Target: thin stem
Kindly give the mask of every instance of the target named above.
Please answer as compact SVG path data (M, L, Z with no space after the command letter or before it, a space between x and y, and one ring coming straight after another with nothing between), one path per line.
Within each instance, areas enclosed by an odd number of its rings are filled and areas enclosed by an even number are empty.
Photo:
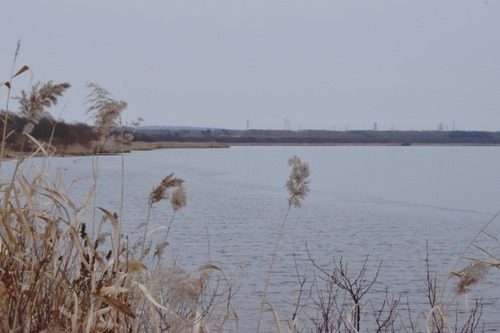
M173 214L170 221L166 234L164 240L166 242L170 231L176 214L176 210L174 210Z
M140 258L143 259L144 257L144 252L146 240L147 233L148 231L148 227L150 219L152 207L152 204L150 204L149 203L147 216L144 228L144 233L142 241L141 252Z
M275 245L270 264L267 274L266 281L259 312L259 316L257 328L257 333L260 332L260 326L264 307L265 301L266 303L267 292L269 284L271 272L274 265L276 259L279 246L288 217L290 210L292 206L291 202L289 202L288 208L284 217L278 237Z
M95 238L99 236L96 232L96 220L97 198L97 186L99 174L99 169L98 165L99 161L99 148L97 148L97 150L95 158L93 158L92 168L93 182L94 187L93 192L93 199L92 220L92 229L93 239L97 239Z
M12 80L14 73L15 64L19 53L20 45L20 41L18 41L15 54L13 59L10 76L9 81L10 87L8 87L6 102L6 106L5 111L3 128L2 139L0 150L0 174L1 172L2 160L4 159L5 149L5 144L7 136L7 126L9 117L8 116L9 108L9 104L11 93L12 84Z

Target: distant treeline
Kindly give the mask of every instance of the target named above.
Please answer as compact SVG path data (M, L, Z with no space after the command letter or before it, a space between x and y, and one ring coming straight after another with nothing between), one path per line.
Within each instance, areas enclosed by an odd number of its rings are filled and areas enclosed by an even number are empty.
M93 127L85 123L67 123L63 121L56 121L49 117L42 117L30 134L40 142L50 142L56 146L66 146L78 144L85 146L89 146L92 140L95 140L97 134L93 131ZM23 131L28 122L26 118L14 113L8 113L6 142L9 148L14 150L18 150L22 143L22 137ZM3 132L5 119L5 114L3 111L0 115L2 122L0 129L0 136Z
M308 144L397 144L401 145L422 144L500 144L500 132L466 131L386 131L364 130L342 131L314 130L291 131L287 130L243 130L209 129L200 130L194 129L138 129L134 134L136 140L153 142L158 141L188 141L197 142L204 141L234 143L277 144L282 143L287 144L297 144L301 143Z
M500 132L468 131L386 131L364 130L341 131L313 130L292 131L286 130L257 130L199 129L180 129L142 128L120 128L118 132L133 134L134 141L157 142L217 142L241 144L376 144L393 144L400 145L423 144L500 144ZM89 147L96 138L94 127L85 123L67 123L63 121L56 121L49 117L43 117L30 134L41 142L50 142L57 146L79 145ZM27 119L15 113L9 113L7 128L7 144L12 150L20 147L23 130L27 123ZM3 123L0 129L0 134L3 129ZM5 120L2 114L0 119Z

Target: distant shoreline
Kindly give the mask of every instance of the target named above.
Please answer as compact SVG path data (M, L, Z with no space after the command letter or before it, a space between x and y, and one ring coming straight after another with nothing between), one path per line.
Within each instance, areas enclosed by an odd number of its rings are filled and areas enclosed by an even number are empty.
M372 147L381 146L405 147L414 146L458 146L456 147L463 146L500 146L500 144L496 143L489 144L475 143L421 143L409 144L387 143L230 143L230 146L326 146L330 147L341 146L368 146L366 147L374 146Z
M251 142L247 143L201 142L154 142L134 141L132 144L124 146L123 149L117 149L114 151L100 152L99 155L111 155L136 151L148 151L160 149L217 149L235 147L281 147L307 146L314 147L413 147L498 147L500 144L494 143L421 143L409 144L387 143L275 143ZM93 149L79 145L74 145L63 147L57 147L55 151L52 148L49 155L62 156L89 156L96 155ZM20 153L15 151L7 150L3 159L15 159L20 157ZM43 154L37 154L33 156L39 156ZM30 155L30 153L25 154Z
M491 146L493 147L500 146L500 144L494 143L489 144L485 143L418 143L412 144L390 143L285 143L266 143L262 142L254 143L250 142L246 143L241 142L237 143L213 142L152 142L134 141L130 146L126 146L126 151L142 151L160 149L167 149L216 148L226 148L242 146L285 146L316 146L333 147L337 146L342 147L346 146L375 147L379 146L384 147L425 146L468 146L472 147L477 146L486 147Z
M223 148L251 146L256 147L287 147L300 146L323 147L409 147L413 146L418 147L437 147L441 146L446 147L498 147L500 144L466 143L419 143L411 144L389 143L265 143L261 142L255 143L236 143L214 142L154 142L134 141L132 144L124 146L123 149L118 149L114 152L102 152L101 155L119 153L123 152L128 153L134 151L148 151L160 149L219 149ZM60 156L71 155L83 156L88 155L95 155L91 148L87 148L78 146L67 147L63 150L58 150L55 154Z

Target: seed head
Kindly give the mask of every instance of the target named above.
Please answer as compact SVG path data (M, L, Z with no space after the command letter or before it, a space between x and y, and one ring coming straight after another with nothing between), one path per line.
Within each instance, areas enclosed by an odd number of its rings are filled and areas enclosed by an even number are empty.
M94 129L99 139L102 140L111 134L111 133L118 125L118 121L123 110L127 109L127 102L120 100L116 100L109 91L95 83L90 83L86 86L92 91L88 96L87 104L89 105L87 113L92 115L95 120L95 127Z
M27 134L31 133L35 125L45 116L51 116L45 110L53 105L56 105L59 97L63 95L66 90L72 86L68 83L55 84L51 81L48 82L42 85L40 81L33 85L31 90L29 93L23 90L21 91L21 95L14 98L19 101L19 112L29 121L23 130L23 134Z
M156 250L153 256L154 257L159 256L157 257L162 257L164 252L164 250L168 245L169 243L166 241L165 241L161 243L156 245Z
M460 277L460 279L455 288L455 292L458 294L465 294L470 292L472 286L476 284L485 278L488 271L491 266L491 264L480 260L476 260L467 267L458 273L454 274Z
M309 175L310 177L310 171L308 163L302 162L299 157L295 156L289 159L288 163L292 168L289 178L286 184L286 186L290 194L289 201L289 205L296 207L301 207L301 200L304 200L310 190L309 186L310 182Z
M172 187L179 187L183 184L184 180L174 177L173 173L163 179L161 183L150 193L149 202L149 207L156 203L164 199L168 199L169 198L167 190Z
M185 206L186 206L187 196L186 197L186 192L183 186L181 185L172 193L171 202L172 208L175 212L176 211Z

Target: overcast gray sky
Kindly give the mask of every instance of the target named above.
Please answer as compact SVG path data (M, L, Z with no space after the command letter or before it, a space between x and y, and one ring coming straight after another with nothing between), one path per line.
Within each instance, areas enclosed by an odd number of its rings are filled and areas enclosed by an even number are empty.
M22 44L18 67L26 64L33 68L36 80L62 82L68 80L73 86L52 113L57 114L67 102L62 117L68 121L86 121L84 102L87 94L86 83L95 82L107 88L116 98L126 100L129 105L123 117L126 123L143 116L145 125L176 125L244 129L248 120L251 128L284 128L286 118L291 129L370 129L376 121L379 129L418 130L438 129L439 122L451 128L470 130L500 130L500 0L303 0L228 0L224 1L198 0L157 1L111 0L45 1L4 1L1 6L2 46L0 52L0 81L7 81L17 40ZM16 82L15 89L28 88L28 75ZM3 90L0 95L3 108L6 94Z

